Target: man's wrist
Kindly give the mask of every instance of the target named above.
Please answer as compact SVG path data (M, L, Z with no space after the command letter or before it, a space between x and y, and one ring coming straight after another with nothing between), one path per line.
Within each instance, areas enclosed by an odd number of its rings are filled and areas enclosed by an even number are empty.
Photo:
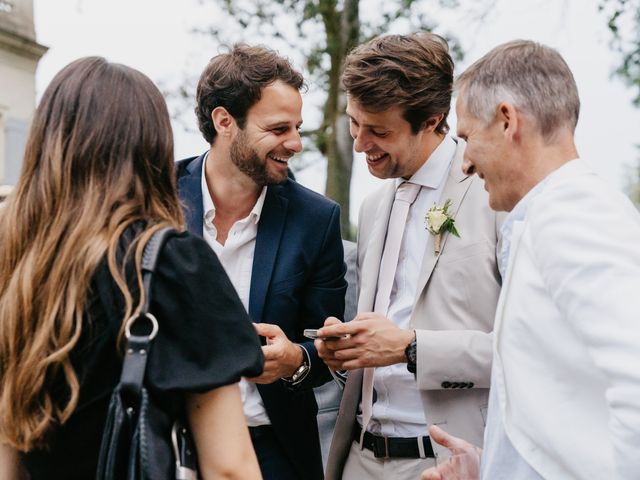
M405 358L407 363L407 367L408 371L415 374L417 369L417 340L415 331L413 331L413 337L407 345L405 349Z
M415 337L415 330L401 330L401 335L397 341L396 348L396 358L394 363L404 363L407 361L406 356L406 348L410 342L412 342Z
M300 345L296 343L292 343L291 346L295 351L291 364L292 366L291 376L298 368L303 365L305 361L304 348Z
M302 382L306 378L310 371L310 357L305 347L299 344L293 344L299 351L299 357L301 359L298 365L294 370L291 375L286 377L282 377L282 380L292 385L296 385Z

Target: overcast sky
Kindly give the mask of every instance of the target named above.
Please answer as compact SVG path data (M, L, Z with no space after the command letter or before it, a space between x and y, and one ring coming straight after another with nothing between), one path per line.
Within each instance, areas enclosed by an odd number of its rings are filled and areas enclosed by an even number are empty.
M622 188L628 167L634 165L640 155L635 147L640 141L640 110L631 107L632 91L610 75L617 60L608 47L610 36L606 28L606 19L596 11L596 0L495 0L495 7L480 25L458 11L445 12L443 19L444 26L458 35L466 54L465 60L456 66L457 73L498 44L516 38L533 39L557 48L565 58L576 78L582 103L576 138L579 153L609 182ZM38 97L58 70L74 59L87 55L99 55L137 68L165 86L176 85L188 70L197 75L209 58L217 53L215 46L189 33L191 27L209 16L215 20L215 11L203 9L193 0L34 0L37 40L50 48L39 64L37 75ZM354 167L351 218L355 222L360 202L379 183L368 174L363 159L357 156ZM199 154L208 147L197 132L186 132L178 125L174 125L177 158ZM324 163L318 162L298 174L298 180L317 191L324 189ZM308 101L303 115L309 119L314 116L312 101ZM365 6L368 0L362 0L362 11L372 11ZM455 116L449 121L455 133ZM260 42L260 38L247 38L249 42ZM296 52L281 52L292 56L296 61Z

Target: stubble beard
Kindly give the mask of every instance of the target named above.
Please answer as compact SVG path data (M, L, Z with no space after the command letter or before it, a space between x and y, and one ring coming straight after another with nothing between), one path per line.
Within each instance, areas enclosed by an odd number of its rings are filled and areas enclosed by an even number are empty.
M262 160L255 150L250 146L245 132L241 130L232 143L230 149L230 158L232 162L240 171L248 176L260 187L271 185L281 184L287 181L287 175L273 175L268 172L266 164L267 160Z

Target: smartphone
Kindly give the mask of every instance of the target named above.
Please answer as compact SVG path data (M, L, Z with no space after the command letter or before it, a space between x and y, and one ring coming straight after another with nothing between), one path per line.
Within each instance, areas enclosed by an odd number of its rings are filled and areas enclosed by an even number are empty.
M338 340L344 337L335 336L325 337L319 337L318 334L318 329L306 329L303 331L303 335L308 338L312 339L331 340Z

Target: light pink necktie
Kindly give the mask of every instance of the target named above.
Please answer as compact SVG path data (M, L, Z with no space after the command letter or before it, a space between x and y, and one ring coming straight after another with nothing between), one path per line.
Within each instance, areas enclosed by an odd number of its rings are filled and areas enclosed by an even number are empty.
M400 249L410 206L415 200L421 188L419 185L407 182L403 182L396 191L395 197L390 216L385 244L380 266L374 310L375 312L386 316L388 309L398 263ZM363 436L372 414L374 372L375 368L365 368L363 374L362 397L362 416L363 426L360 441L361 446Z

